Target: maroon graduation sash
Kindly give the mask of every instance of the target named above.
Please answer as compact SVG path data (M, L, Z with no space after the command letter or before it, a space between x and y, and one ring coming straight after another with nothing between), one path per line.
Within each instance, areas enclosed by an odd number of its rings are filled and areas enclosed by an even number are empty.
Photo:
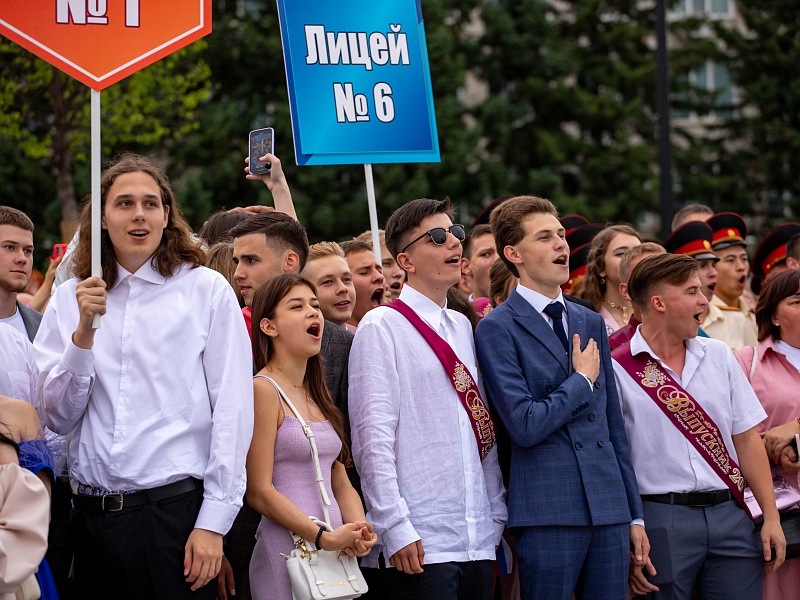
M477 386L466 367L459 359L448 343L444 340L405 303L398 299L386 305L396 310L405 317L418 331L433 350L451 381L460 400L469 415L471 425L478 447L481 460L485 459L496 442L496 435L494 423L490 413L478 390Z
M740 506L750 515L744 499L745 480L737 464L729 454L718 428L713 420L695 399L666 373L656 361L644 352L634 357L631 352L629 343L614 350L612 356L640 386L725 483Z

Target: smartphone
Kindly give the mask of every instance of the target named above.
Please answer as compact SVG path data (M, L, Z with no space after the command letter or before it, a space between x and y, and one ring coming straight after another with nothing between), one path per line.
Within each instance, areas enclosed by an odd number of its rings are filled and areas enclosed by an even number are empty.
M794 439L794 446L797 458L798 459L794 462L800 462L800 450L797 449L800 448L800 434L795 434Z
M268 174L271 170L271 165L267 162L262 162L258 159L268 153L274 154L274 132L273 128L264 128L251 131L249 135L249 168L251 174Z
M56 259L64 255L69 244L60 243L53 245L53 252L52 259Z

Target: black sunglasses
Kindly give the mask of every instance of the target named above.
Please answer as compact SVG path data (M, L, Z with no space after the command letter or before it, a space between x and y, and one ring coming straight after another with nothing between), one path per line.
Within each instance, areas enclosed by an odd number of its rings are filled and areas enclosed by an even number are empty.
M433 242L438 245L443 245L446 241L448 231L457 239L461 242L463 242L465 238L465 233L464 226L460 224L454 224L445 229L441 227L434 228L425 232L405 246L401 251L401 253L405 252L409 247L427 235L429 235Z

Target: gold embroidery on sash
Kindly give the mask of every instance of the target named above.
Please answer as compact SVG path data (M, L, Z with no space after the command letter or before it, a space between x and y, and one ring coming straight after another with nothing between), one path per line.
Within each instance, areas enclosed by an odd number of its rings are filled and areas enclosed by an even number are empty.
M659 401L666 406L680 426L691 434L702 449L720 469L737 487L741 491L745 486L745 481L739 469L732 466L721 435L717 427L708 421L705 415L689 397L687 393L673 385L667 383L667 378L654 361L649 359L643 371L635 373L641 378L641 385L651 388L658 388L654 391Z
M465 397L466 404L477 427L477 431L481 441L484 445L485 451L485 455L480 457L483 459L495 444L496 438L495 433L492 427L492 418L477 390L474 382L471 376L462 363L457 362L453 374L453 381L457 391L462 393L466 392Z
M472 378L462 363L458 362L454 370L453 377L454 384L458 392L464 393L472 384Z
M659 370L656 364L649 360L643 372L636 372L642 379L641 383L646 387L653 388L657 387L665 382L666 380L663 374Z

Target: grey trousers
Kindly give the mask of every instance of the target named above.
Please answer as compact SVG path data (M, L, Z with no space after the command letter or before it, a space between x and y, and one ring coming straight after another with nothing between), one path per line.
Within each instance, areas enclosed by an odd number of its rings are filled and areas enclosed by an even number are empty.
M732 500L709 507L695 507L644 502L645 524L651 545L650 557L658 574L647 578L661 590L647 595L650 600L692 600L692 591L696 588L702 600L720 599L761 600L764 559L754 539L754 525L746 513Z

